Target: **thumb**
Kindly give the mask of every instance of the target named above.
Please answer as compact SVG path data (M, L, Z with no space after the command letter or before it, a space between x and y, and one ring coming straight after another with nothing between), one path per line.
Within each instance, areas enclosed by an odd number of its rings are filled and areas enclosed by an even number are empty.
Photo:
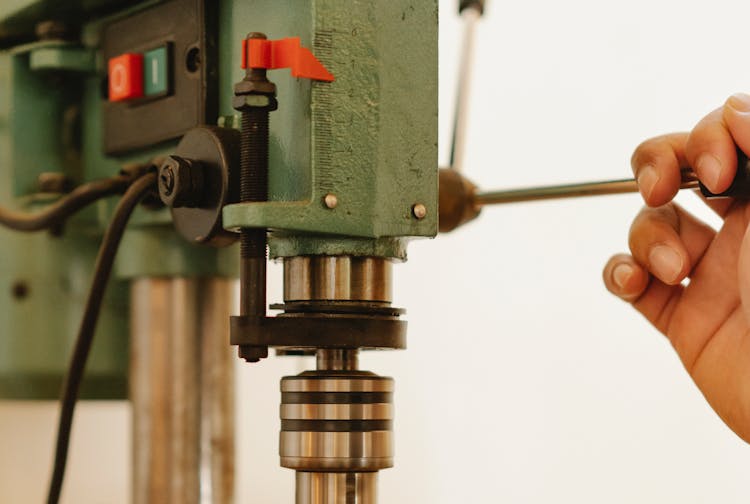
M750 154L750 95L742 93L737 93L728 98L723 109L723 119L736 145L746 154Z

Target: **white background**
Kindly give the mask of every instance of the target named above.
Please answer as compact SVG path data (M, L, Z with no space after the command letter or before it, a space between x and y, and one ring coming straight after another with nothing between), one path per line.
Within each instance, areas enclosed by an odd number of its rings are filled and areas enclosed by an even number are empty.
M610 253L626 250L627 226L641 205L637 195L584 200L527 204L486 209L479 220L452 234L411 244L409 263L395 267L396 305L408 308L410 350L363 356L364 367L397 378L396 468L381 472L381 503L746 503L749 499L750 449L721 423L692 384L667 342L625 304L607 294L599 274ZM736 1L633 0L629 1L491 1L478 35L466 174L483 187L493 188L626 177L632 150L642 139L664 132L687 129L734 91L750 90L747 35L750 4ZM239 365L238 502L287 503L293 500L293 473L277 467L278 379L311 364L302 360L270 359L257 366ZM67 503L128 503L128 407L122 403L82 404L77 414L65 498ZM41 502L49 474L56 410L53 404L0 403L0 502ZM447 161L460 29L453 0L440 0L441 162ZM280 298L280 279L276 270L270 297ZM679 200L696 209L696 198L686 193Z

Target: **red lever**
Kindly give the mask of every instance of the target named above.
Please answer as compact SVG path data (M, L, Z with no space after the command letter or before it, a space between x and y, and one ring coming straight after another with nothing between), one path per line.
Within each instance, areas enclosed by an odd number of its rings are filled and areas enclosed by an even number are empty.
M292 37L278 40L254 39L247 39L243 41L242 61L242 68L264 68L268 69L291 68L291 76L295 77L330 82L335 80L334 76L315 57L310 50L302 46L299 37Z

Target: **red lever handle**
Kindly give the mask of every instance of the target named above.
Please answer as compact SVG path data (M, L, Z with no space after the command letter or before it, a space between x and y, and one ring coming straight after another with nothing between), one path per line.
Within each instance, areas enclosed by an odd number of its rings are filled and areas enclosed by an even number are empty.
M247 39L243 41L242 61L242 68L262 68L269 69L290 68L292 77L305 78L328 82L335 81L334 76L315 57L310 50L302 46L299 37L291 37L278 40L254 39Z

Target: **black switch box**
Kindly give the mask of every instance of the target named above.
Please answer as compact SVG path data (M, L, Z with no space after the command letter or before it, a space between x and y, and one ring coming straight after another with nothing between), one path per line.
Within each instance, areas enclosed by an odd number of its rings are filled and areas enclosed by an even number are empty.
M169 46L169 73L170 87L168 95L131 101L111 102L103 97L104 149L107 154L121 154L177 138L193 127L205 124L215 124L218 110L218 95L217 90L218 2L210 0L171 0L112 22L103 29L102 51L105 67L110 59L126 53L142 53L160 46Z

